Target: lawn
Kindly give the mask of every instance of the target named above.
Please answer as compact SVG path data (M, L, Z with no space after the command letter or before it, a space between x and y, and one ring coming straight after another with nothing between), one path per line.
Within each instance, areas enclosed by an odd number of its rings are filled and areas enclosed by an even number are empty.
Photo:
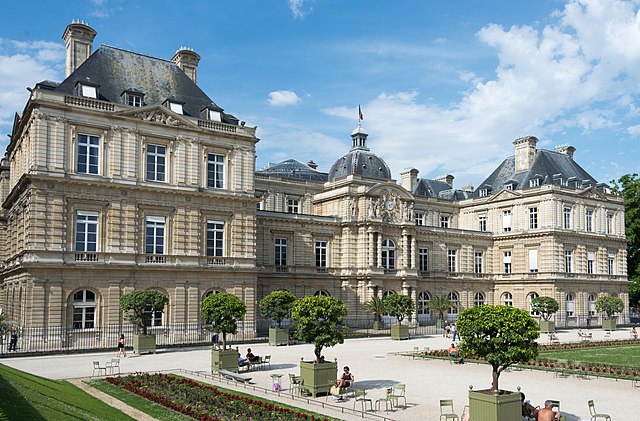
M595 347L568 349L548 351L540 352L539 357L551 359L560 359L583 363L600 364L606 364L624 367L631 367L635 368L640 367L640 346L636 345L626 345L628 346Z
M0 420L18 421L23 420L37 421L42 420L62 421L67 420L110 420L117 421L121 420L134 421L131 417L95 398L66 381L56 381L33 375L0 364Z

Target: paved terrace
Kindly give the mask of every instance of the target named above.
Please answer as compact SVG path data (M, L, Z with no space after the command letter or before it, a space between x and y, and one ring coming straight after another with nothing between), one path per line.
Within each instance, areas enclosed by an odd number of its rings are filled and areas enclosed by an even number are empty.
M454 399L455 409L459 415L467 403L468 386L473 385L475 390L491 387L491 370L489 366L477 364L451 365L447 360L415 359L393 354L402 351L412 351L414 347L437 349L447 348L451 341L441 336L425 336L403 341L394 341L389 338L354 339L323 351L327 361L337 359L339 366L349 365L356 378L356 387L367 389L367 395L374 400L384 395L385 388L397 383L406 383L408 406L388 413L384 411L373 413L394 420L439 420L439 399ZM634 387L630 381L591 377L579 378L572 376L565 378L555 378L553 373L534 370L504 372L500 378L501 389L515 390L518 385L534 405L541 405L547 399L561 400L561 409L569 421L590 419L587 400L594 398L598 412L610 414L614 420L639 420L637 401L640 397L640 388ZM288 373L299 374L298 363L301 358L309 359L313 358L313 346L308 344L275 347L264 344L250 344L255 355L272 355L271 369L249 372L253 382L249 387L226 385L258 395L290 403ZM93 360L105 361L116 356L114 352L1 359L1 363L35 374L54 379L71 379L91 377ZM207 374L210 369L210 349L206 347L159 350L156 355L137 355L130 353L120 361L122 373L182 369ZM376 416L353 414L353 399L336 403L319 396L316 400L297 398L293 404L347 420L366 419L383 419ZM275 373L283 374L281 398L272 392L272 380L270 376ZM577 331L571 330L557 333L561 342L579 341ZM612 332L611 340L630 338L629 329ZM604 339L604 331L592 329L594 341ZM240 352L244 355L248 345L241 345ZM546 342L547 335L543 335L541 342Z

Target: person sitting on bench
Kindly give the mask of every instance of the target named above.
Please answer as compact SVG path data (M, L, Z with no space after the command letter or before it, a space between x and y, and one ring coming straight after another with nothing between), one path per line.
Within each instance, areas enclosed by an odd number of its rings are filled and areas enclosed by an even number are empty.
M243 367L249 365L250 365L250 363L247 359L240 356L238 356L238 365L239 367Z
M459 351L455 344L456 343L452 343L450 347L448 349L448 353L449 355L452 359L461 357L460 356ZM463 358L460 358L458 362L458 364L464 364L464 362Z
M253 354L250 348L247 349L246 359L251 363L255 363L259 361L260 359L260 357Z
M348 388L355 380L355 378L353 374L348 370L350 370L348 366L345 366L343 369L344 371L340 378L337 381L336 386L340 389L344 388Z

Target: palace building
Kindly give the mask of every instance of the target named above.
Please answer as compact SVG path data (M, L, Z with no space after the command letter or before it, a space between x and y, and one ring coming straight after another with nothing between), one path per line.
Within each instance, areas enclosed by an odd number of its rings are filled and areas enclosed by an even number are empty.
M170 61L103 45L93 51L94 30L83 22L74 22L65 29L66 77L62 82L37 82L22 113L16 116L9 144L0 165L0 308L20 328L23 351L80 347L91 337L91 347L112 347L118 334L129 329L119 309L119 297L136 289L156 289L169 296L169 308L153 317L152 324L171 343L206 341L207 334L201 327L200 304L209 293L230 292L244 300L248 309L242 329L250 336L264 325L256 306L259 300L274 290L287 289L299 297L321 293L342 299L349 309L348 324L361 327L372 321L362 306L373 297L396 293L410 295L418 307L410 322L415 325L434 324L434 317L424 306L434 296L446 296L456 303L450 318L466 308L483 304L506 304L530 310L531 298L551 295L561 304L555 323L565 326L597 325L601 320L595 309L595 298L604 294L620 296L627 306L619 321L628 321L628 289L623 198L611 194L607 185L596 181L574 159L574 147L551 150L538 149L535 136L515 139L514 152L477 188L455 189L452 176L426 180L413 168L402 171L398 182L383 159L367 148L368 134L360 124L351 135L351 148L324 173L313 162L303 163L292 159L255 171L256 131L215 103L197 84L199 54L182 47Z

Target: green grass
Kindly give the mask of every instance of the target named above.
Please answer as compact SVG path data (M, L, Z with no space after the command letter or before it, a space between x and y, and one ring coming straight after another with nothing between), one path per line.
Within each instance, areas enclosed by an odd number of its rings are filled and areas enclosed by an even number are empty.
M631 367L633 368L640 367L640 346L636 345L628 345L626 346L598 347L581 348L547 351L540 352L539 357L541 358L569 360L575 362L595 364L606 364L624 367Z
M26 420L33 421L48 420L55 421L78 420L102 420L117 421L122 420L132 421L132 418L81 390L68 382L52 380L29 374L0 364L0 420L19 421Z

